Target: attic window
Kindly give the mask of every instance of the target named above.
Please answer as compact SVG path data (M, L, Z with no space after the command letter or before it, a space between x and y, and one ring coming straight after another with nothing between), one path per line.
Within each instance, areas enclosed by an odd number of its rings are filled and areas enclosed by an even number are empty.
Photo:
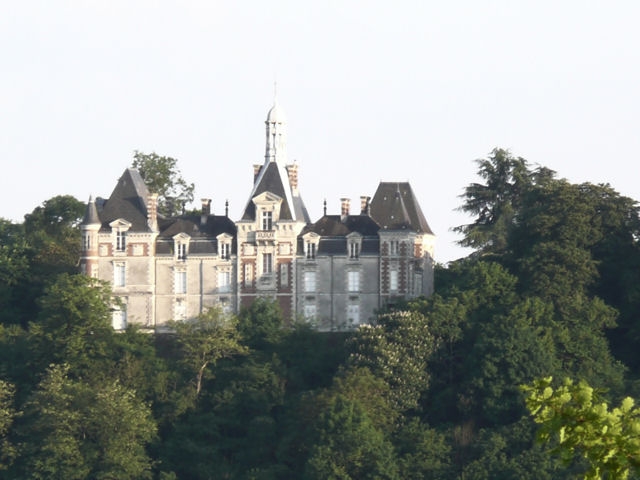
M350 260L351 259L358 259L359 257L360 251L360 247L359 243L355 241L351 241L348 246L348 250Z
M175 259L179 261L186 261L189 251L189 245L190 237L183 233L181 233L173 237L174 245Z
M315 242L307 241L305 245L305 257L308 259L315 259L316 257L316 244Z
M116 232L116 251L120 252L124 252L126 248L126 231L118 230Z
M273 212L264 210L263 212L262 210L262 220L261 227L262 225L262 230L270 230L272 229L272 225L273 219L272 213Z
M219 246L219 250L220 258L226 260L230 259L230 243L224 242L226 243L221 243Z
M187 244L185 243L178 243L177 246L177 259L180 260L186 260L187 256Z

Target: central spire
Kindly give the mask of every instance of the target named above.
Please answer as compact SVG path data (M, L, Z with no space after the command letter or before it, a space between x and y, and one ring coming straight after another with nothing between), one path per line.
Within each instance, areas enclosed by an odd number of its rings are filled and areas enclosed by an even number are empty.
M275 162L281 165L285 166L287 161L286 142L286 118L283 111L274 98L274 106L269 110L266 122L266 143L265 164L271 162Z

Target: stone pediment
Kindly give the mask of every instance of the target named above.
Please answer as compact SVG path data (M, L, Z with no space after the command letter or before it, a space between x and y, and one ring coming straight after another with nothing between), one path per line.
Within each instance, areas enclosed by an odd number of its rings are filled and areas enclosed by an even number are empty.
M109 225L112 229L124 231L128 230L131 228L132 224L126 220L121 218L119 218L109 223Z
M279 205L283 202L283 198L270 192L266 191L259 195L253 197L252 201L256 206L261 205Z

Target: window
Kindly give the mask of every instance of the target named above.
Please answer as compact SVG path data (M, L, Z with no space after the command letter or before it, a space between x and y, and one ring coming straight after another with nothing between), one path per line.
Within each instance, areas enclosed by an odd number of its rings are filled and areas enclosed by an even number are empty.
M122 330L126 329L127 323L127 317L126 310L116 307L112 312L112 326L114 330Z
M353 259L357 259L359 256L359 244L355 242L350 242L349 245L349 258Z
M391 240L389 243L389 254L393 256L395 256L399 255L400 251L400 242L397 240Z
M177 259L180 260L186 260L187 256L187 244L185 243L178 243L177 246Z
M317 314L316 305L314 304L306 304L308 305L304 305L304 312L303 314L305 319L310 320L314 319L315 318Z
M245 285L249 285L253 283L253 265L251 264L244 264L244 269Z
M231 276L230 272L218 272L218 293L225 293L230 292L231 280L230 281Z
M115 263L114 266L114 287L124 287L126 284L126 265L123 263Z
M272 228L272 212L270 211L263 211L262 214L262 230L271 230Z
M271 274L273 271L273 255L270 253L264 253L263 256L263 274Z
M230 257L230 244L228 243L220 243L219 248L219 254L221 259L229 259Z
M349 323L356 325L360 324L360 312L359 305L355 304L352 304L347 306L347 318Z
M398 290L398 271L396 270L392 270L390 271L389 284L389 290L394 292Z
M312 271L309 271L304 273L304 288L305 292L310 293L315 292L316 290L316 272Z
M175 320L185 320L187 315L186 314L187 310L186 309L186 302L182 300L177 300L174 306L174 314Z
M118 230L116 233L116 251L120 252L124 252L126 248L126 233L127 232Z
M307 242L306 245L306 258L309 259L315 259L316 255L316 244L311 242Z
M279 265L280 271L280 284L281 288L287 288L289 285L289 275L288 277L289 270L289 266L287 263L283 263Z
M356 271L349 271L348 274L348 290L351 292L356 292L360 290L359 279L360 281L360 273Z
M175 294L187 294L187 272L183 270L175 271Z
M90 250L91 248L91 235L89 234L84 234L83 237L83 246L84 250Z

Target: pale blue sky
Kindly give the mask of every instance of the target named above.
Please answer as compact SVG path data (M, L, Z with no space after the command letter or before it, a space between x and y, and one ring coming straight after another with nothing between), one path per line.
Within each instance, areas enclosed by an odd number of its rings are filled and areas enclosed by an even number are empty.
M339 213L339 198L373 194L379 181L410 181L437 238L436 259L443 263L468 253L453 244L459 238L448 229L470 220L456 210L464 187L475 179L475 158L485 157L495 147L504 147L575 182L609 183L624 195L640 199L638 166L640 101L640 1L512 1L244 1L23 1L0 1L0 158L5 171L0 180L0 216L16 220L53 195L71 194L84 201L90 194L107 197L136 150L177 157L185 179L196 183L196 198L211 196L215 213L222 213L229 198L231 216L236 220L252 188L252 165L264 161L264 120L273 100L273 81L278 80L278 100L288 115L289 157L300 165L300 190L313 220L320 217L325 197L331 213Z

